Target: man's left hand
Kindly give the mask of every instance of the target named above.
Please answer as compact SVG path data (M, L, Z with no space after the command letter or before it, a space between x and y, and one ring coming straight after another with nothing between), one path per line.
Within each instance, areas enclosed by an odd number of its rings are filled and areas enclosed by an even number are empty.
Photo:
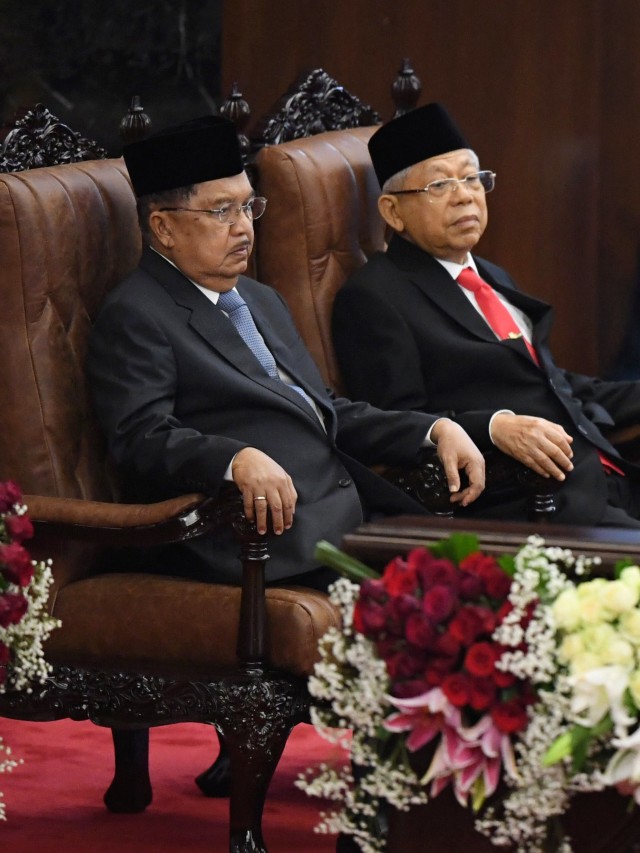
M446 418L440 418L431 429L430 438L436 445L437 453L444 467L451 494L451 502L466 506L475 500L483 491L485 484L485 468L484 459L479 449L461 426ZM460 470L465 470L469 483L467 487L460 491Z

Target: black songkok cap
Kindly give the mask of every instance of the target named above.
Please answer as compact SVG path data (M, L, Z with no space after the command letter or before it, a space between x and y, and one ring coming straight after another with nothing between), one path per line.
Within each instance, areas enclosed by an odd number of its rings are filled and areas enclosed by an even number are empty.
M217 179L234 176L243 172L244 168L235 125L229 120L219 116L209 115L167 128L144 139L132 143L124 147L123 156L137 197Z
M429 158L456 150L471 148L444 107L437 103L431 103L392 120L375 132L368 142L369 151L381 188L390 177L404 169Z

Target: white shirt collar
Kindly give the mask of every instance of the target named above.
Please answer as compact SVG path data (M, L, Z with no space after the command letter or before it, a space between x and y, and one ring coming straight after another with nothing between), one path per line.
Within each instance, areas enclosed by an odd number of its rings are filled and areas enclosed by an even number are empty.
M478 272L474 259L470 253L469 253L466 260L462 265L455 262L436 258L435 259L439 263L448 271L454 280L456 280L461 271L470 266L477 274Z

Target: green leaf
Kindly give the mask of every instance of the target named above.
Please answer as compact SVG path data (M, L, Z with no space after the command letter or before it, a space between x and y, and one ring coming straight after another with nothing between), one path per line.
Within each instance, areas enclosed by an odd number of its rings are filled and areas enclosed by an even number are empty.
M508 576L513 578L515 576L516 568L515 559L514 555L505 554L497 558L497 562L498 564Z
M446 558L457 564L466 557L479 550L479 541L477 535L466 533L454 533L449 538L444 540L429 547L429 550L436 556Z
M381 578L380 574L363 563L347 554L325 540L321 540L316 545L314 557L319 560L322 564L337 571L344 576L351 580L359 583L363 580Z
M571 738L571 732L566 732L556 738L543 756L542 761L543 766L552 766L565 758L571 754L572 741Z

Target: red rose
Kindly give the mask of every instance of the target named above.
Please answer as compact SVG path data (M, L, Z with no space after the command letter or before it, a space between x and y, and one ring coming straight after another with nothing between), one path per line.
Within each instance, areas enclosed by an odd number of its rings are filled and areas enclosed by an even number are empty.
M448 625L448 630L453 637L465 646L471 645L481 633L486 633L485 620L482 608L470 605L462 607L455 615Z
M19 543L11 543L7 545L0 545L0 572L5 578L9 582L23 587L27 585L33 577L34 569L32 562L27 551Z
M379 579L365 579L361 584L360 589L359 598L364 598L371 599L380 603L384 603L387 598L387 592L381 580Z
M449 617L455 608L458 602L456 591L452 587L443 585L436 585L426 590L422 602L423 610L432 621L436 623L441 623Z
M483 589L483 585L479 576L467 572L461 571L459 577L459 594L462 599L471 601L476 600L481 596Z
M409 643L422 649L429 649L435 640L436 634L433 624L423 612L414 612L409 615L406 621L405 628L405 637Z
M11 657L11 653L7 645L0 641L0 666L4 666L4 665L8 664Z
M508 688L515 684L517 680L514 674L495 668L492 677L495 685L499 688Z
M470 674L479 677L488 677L492 675L494 671L496 661L500 655L497 645L489 642L480 642L473 645L468 649L465 658L464 665Z
M419 679L412 679L395 684L391 691L394 696L398 698L412 698L420 695L424 693L429 689L431 685L424 681Z
M478 711L485 710L491 706L495 699L496 693L496 687L492 680L488 678L473 678L471 682L470 697L469 703L471 707Z
M450 633L447 631L438 635L433 645L433 650L439 655L449 658L457 659L457 658L461 648L460 642Z
M490 711L493 720L497 728L504 733L509 734L524 730L527 725L528 719L525 704L518 698L498 703Z
M424 658L419 653L417 654L408 651L399 655L395 663L395 672L398 679L406 680L415 677L424 670L425 662Z
M415 568L411 567L402 559L397 557L388 564L383 572L382 583L389 594L393 596L404 594L409 594L415 591L417 584L416 572Z
M494 567L487 567L481 576L488 596L494 599L501 601L507 598L511 587L512 579L497 565Z
M454 673L447 676L442 683L442 689L447 699L456 707L462 707L469 703L471 692L471 679L464 673Z
M16 624L20 622L28 607L27 599L20 593L10 593L6 592L0 595L0 626L5 628L12 624Z
M417 568L424 589L437 585L451 586L457 589L458 585L458 572L454 564L446 559L435 558L427 552L428 557L421 560Z
M404 626L410 614L420 611L420 604L416 597L404 594L390 598L384 606L385 613L387 620L387 628L400 636L404 636Z
M473 575L481 576L487 566L496 566L497 564L493 557L477 552L467 555L460 563L460 569Z
M34 532L32 523L27 515L7 515L4 520L6 528L11 538L19 542L32 537Z
M359 600L356 603L354 611L354 625L359 632L369 636L375 635L384 629L386 624L384 609L381 605L376 602L370 600L364 601Z
M16 504L20 504L22 501L22 493L19 487L12 481L8 481L4 482L0 482L0 512L7 512Z

